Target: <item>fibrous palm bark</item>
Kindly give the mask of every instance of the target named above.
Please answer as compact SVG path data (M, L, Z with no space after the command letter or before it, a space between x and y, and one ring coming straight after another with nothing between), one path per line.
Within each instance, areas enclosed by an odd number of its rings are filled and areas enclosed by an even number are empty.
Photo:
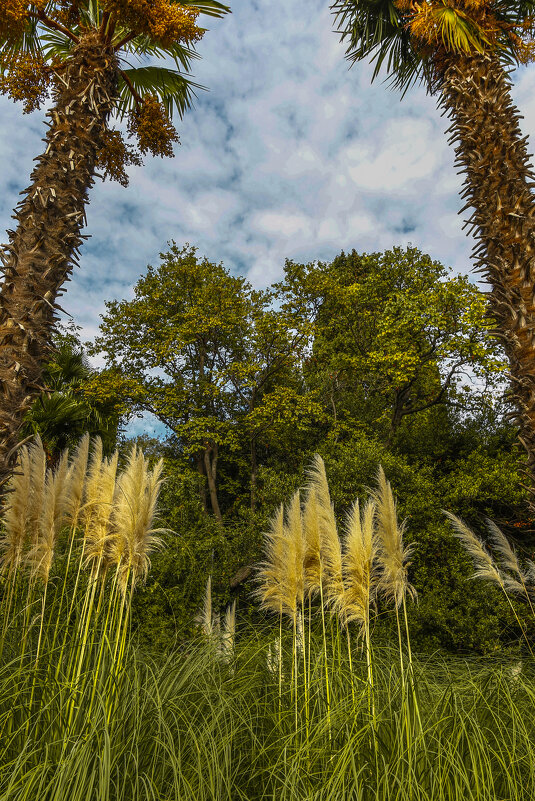
M49 129L44 140L46 147L31 175L31 183L15 212L16 230L8 232L10 241L0 252L5 277L0 293L0 486L10 475L22 420L38 389L58 306L56 300L76 261L77 252L82 242L88 191L93 183L98 150L117 97L118 62L113 48L93 31L80 39L65 69L58 74L53 96L54 105L48 113Z
M443 59L440 68L441 105L451 120L451 142L456 142L456 163L466 175L463 196L474 211L469 220L478 241L475 248L476 266L490 282L489 301L490 313L495 323L494 334L501 339L510 364L511 398L514 402L514 417L520 429L520 439L528 455L528 487L531 497L531 506L535 506L535 201L531 189L535 183L527 149L527 136L522 136L519 121L522 117L512 101L508 76L496 55L488 54L451 55Z

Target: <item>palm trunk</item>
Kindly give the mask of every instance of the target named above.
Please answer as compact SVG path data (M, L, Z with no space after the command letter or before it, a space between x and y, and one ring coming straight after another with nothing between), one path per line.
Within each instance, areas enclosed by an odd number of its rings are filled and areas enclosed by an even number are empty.
M96 158L117 94L117 60L112 48L102 43L96 32L85 36L75 48L65 70L60 72L54 91L54 106L47 114L50 120L45 140L46 147L31 175L31 183L15 212L16 230L8 232L9 242L0 253L5 278L0 289L0 485L6 481L12 469L21 423L35 396L39 393L42 367L50 352L50 338L56 319L57 297L77 261L77 252L85 237L80 233L85 221L85 207L93 180Z
M522 136L519 124L521 117L511 98L509 78L496 56L479 54L467 56L448 56L443 59L440 69L442 95L439 102L451 120L451 141L456 142L456 162L466 175L463 196L467 202L463 210L470 206L475 209L469 222L478 240L473 253L478 271L483 273L491 285L489 296L489 311L495 325L494 334L501 339L510 364L510 397L516 407L512 415L519 427L520 440L528 455L528 479L531 507L535 506L535 200L531 190L535 176L530 166L527 148L527 136Z

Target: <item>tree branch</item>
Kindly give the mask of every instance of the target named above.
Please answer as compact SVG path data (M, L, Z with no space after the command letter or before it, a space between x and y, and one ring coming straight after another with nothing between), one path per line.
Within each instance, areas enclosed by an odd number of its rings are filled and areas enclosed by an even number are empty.
M126 74L123 70L118 70L121 76L130 90L137 104L140 105L142 104L142 97L138 93L130 80Z
M114 45L114 49L116 53L119 50L135 38L137 34L130 32L130 33L123 37L118 43Z
M74 35L70 30L59 23L49 18L40 8L37 12L29 12L28 15L32 18L37 19L47 27L58 31L62 33L77 45L79 42L79 38Z

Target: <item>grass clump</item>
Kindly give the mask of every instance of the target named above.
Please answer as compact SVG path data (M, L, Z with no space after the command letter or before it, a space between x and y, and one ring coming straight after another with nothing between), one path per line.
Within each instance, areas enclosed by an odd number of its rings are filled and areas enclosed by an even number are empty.
M86 437L72 456L64 455L55 469L47 468L39 441L20 453L20 471L14 478L5 511L2 551L2 661L0 665L0 801L146 801L466 801L526 801L535 795L534 722L535 681L532 661L462 660L412 654L405 605L414 595L408 576L410 554L389 483L382 471L366 503L352 505L339 536L323 462L316 456L306 488L278 510L265 537L265 558L258 570L257 595L274 622L252 628L236 621L236 606L229 606L222 618L213 608L209 579L197 638L164 656L140 652L130 637L131 596L150 568L150 553L161 544L154 522L162 463L150 470L142 454L134 449L121 472L116 455L105 460L98 440L91 447ZM480 542L469 541L486 572L510 591L524 585L529 601L529 576L493 529L499 565ZM374 640L374 622L378 612L394 614L399 642L385 646Z

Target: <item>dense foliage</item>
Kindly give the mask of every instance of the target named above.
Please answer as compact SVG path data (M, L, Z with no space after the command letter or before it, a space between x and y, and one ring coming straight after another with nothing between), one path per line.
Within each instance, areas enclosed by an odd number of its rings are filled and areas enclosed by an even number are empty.
M399 498L400 512L408 520L407 538L415 546L410 573L421 600L410 612L415 645L423 648L486 652L518 642L519 626L509 606L496 590L469 581L469 564L441 511L451 510L481 531L485 516L495 519L525 555L529 555L531 521L523 486L522 457L503 397L503 357L489 333L483 296L466 278L448 275L444 268L414 247L372 254L342 254L330 264L287 264L283 281L261 293L220 265L199 258L194 248L173 246L157 267L150 267L137 284L133 300L110 302L92 352L101 351L107 364L90 382L91 397L121 413L123 421L149 411L162 422L162 439L140 438L146 453L165 458L165 481L161 496L161 521L169 530L166 551L156 557L151 578L133 599L142 642L161 648L190 634L208 575L212 575L216 606L238 597L242 614L256 619L251 566L258 561L262 535L276 506L305 482L305 468L315 452L325 460L336 515L341 519L356 495L363 498L381 463ZM390 625L380 615L378 626L387 638Z

